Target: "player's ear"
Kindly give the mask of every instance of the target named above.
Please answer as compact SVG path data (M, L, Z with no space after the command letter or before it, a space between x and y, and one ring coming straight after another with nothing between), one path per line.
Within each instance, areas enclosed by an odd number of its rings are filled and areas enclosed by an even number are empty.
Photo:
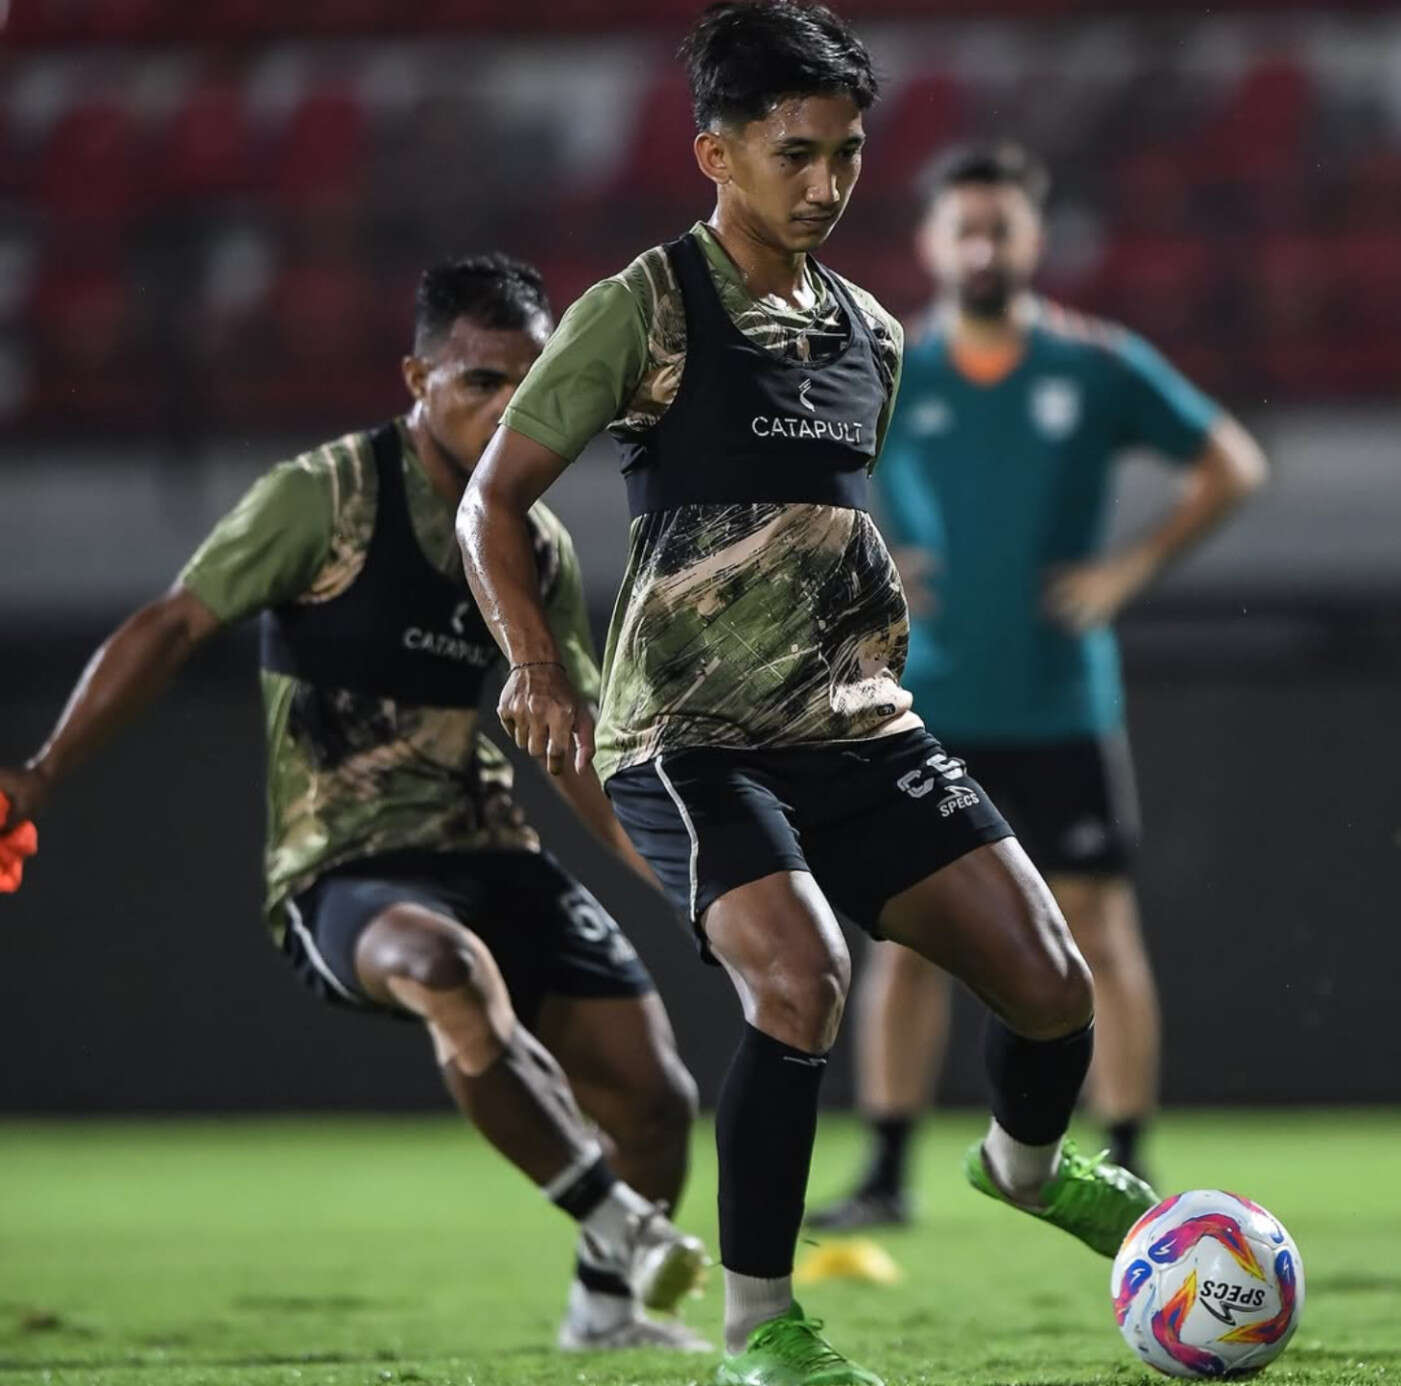
M411 354L403 357L401 361L401 371L403 379L411 397L416 401L421 401L424 396L429 366L423 359Z
M722 185L731 181L732 175L727 147L723 138L715 132L706 130L697 134L693 145L697 162L703 174L715 184Z

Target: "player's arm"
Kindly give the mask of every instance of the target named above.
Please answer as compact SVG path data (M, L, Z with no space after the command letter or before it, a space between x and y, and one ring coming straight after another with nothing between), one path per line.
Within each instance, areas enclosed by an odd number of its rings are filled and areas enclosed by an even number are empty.
M216 527L171 589L130 616L94 654L77 682L48 740L19 768L0 768L0 789L11 803L1 830L38 814L55 786L160 697L196 650L225 624L304 589L328 541L327 511L320 504L322 493L306 475L290 475L284 465L265 475Z
M1131 411L1126 441L1148 445L1168 458L1186 463L1177 499L1161 519L1127 547L1098 560L1061 569L1048 580L1045 602L1049 615L1075 630L1085 630L1110 621L1163 571L1219 526L1267 478L1267 460L1258 443L1238 421L1218 409L1140 340L1131 338L1126 358L1130 370L1123 390Z
M20 768L0 769L0 789L10 801L8 819L0 828L36 817L55 785L160 696L194 651L220 627L219 619L190 591L177 582L169 591L131 615L97 650L82 673L48 739Z
M588 291L567 313L504 414L503 421L474 470L458 512L457 529L467 577L478 606L511 667L497 705L502 725L518 746L543 759L551 774L560 774L571 754L578 774L590 764L594 749L592 712L570 678L541 593L528 522L529 510L594 435L617 417L645 370L648 348L645 321L629 290L616 281L605 281Z
M505 425L500 426L473 472L457 515L457 532L469 585L487 624L510 666L498 703L498 715L508 735L533 757L543 757L551 774L559 774L572 747L577 771L588 765L593 753L593 718L585 702L571 685L541 597L528 520L529 509L568 466L568 460Z
M580 770L574 764L566 762L561 771L548 777L556 790L591 834L647 884L661 892L661 884L650 866L633 845L618 820L594 769L589 765Z
M572 688L584 701L591 714L598 704L602 683L589 622L582 574L575 548L567 530L541 506L535 514L551 552L551 561L539 566L549 569L542 587L546 615ZM567 760L560 773L546 777L591 835L649 885L660 891L661 886L651 868L636 850L617 819L593 767L578 768Z

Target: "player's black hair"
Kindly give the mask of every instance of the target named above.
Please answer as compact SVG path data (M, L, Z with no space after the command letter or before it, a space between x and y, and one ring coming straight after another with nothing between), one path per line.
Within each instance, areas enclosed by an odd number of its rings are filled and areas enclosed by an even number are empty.
M944 191L954 187L971 185L990 186L1014 186L1020 188L1036 208L1043 207L1049 195L1051 184L1049 173L1043 162L1023 146L1013 141L1002 141L995 143L959 145L946 153L935 166L928 185L928 200L931 204Z
M701 13L677 53L686 68L697 128L710 130L718 121L737 126L766 117L785 97L845 93L863 111L871 106L879 91L868 49L847 24L824 5L796 0L722 0Z
M466 317L482 327L495 330L526 329L539 315L552 316L542 277L535 267L498 252L436 263L423 272L416 292L414 330L414 352L420 355L439 343L450 331L457 318Z

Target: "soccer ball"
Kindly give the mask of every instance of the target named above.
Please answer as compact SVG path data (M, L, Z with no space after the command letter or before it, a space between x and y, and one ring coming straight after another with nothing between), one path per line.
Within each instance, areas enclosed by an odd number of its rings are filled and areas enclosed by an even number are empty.
M1262 1207L1238 1195L1211 1189L1176 1194L1152 1208L1129 1230L1114 1262L1111 1279L1114 1313L1123 1336L1142 1361L1168 1375L1183 1377L1222 1377L1254 1373L1280 1354L1295 1330L1304 1301L1303 1269L1296 1246L1283 1225Z

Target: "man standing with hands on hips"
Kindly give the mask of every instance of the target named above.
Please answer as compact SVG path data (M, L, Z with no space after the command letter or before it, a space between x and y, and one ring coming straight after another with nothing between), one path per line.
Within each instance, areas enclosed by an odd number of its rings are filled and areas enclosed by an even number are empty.
M968 762L1048 881L1095 978L1096 1046L1087 1086L1114 1162L1143 1174L1141 1137L1156 1103L1159 1043L1157 1000L1130 874L1139 828L1113 620L1161 571L1220 523L1266 477L1264 456L1251 437L1141 339L1116 325L1074 314L1037 296L1030 287L1042 252L1046 173L1024 149L1008 144L957 149L942 163L918 237L920 256L938 282L942 296L906 353L904 386L876 478L882 523L901 571L912 616L907 681L916 710L951 750ZM950 997L949 976L907 948L875 943L858 994L858 1101L870 1125L870 1161L853 1194L808 1219L813 1227L852 1228L907 1221L907 1146L942 1057ZM1128 447L1145 447L1183 470L1180 498L1156 524L1122 550L1106 551L1104 538L1113 462Z

